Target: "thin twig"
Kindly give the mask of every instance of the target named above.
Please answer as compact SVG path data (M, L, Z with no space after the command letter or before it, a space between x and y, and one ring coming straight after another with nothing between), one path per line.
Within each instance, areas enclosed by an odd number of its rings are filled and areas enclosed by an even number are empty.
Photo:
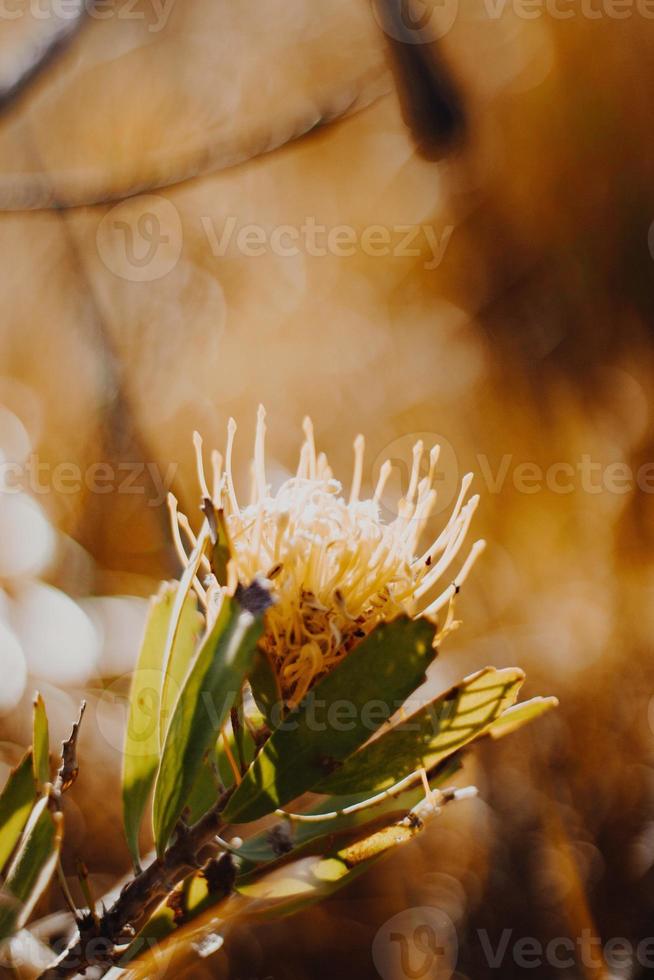
M67 883L63 870L60 857L57 860L56 871L59 885L65 901L72 915L77 922L79 918L79 912L76 905Z
M90 913L97 927L99 927L99 921L96 910L96 904L88 878L88 869L82 860L77 858L77 873L80 886L88 907Z
M155 858L147 868L127 883L112 906L102 914L96 926L91 917L79 930L76 937L55 963L42 974L40 980L64 980L84 971L89 965L109 967L113 965L113 949L126 927L138 924L152 907L162 899L192 870L202 866L201 853L208 844L215 843L222 826L220 815L233 791L231 787L221 796L212 809L190 828L181 829L175 841L166 851L162 858ZM106 942L105 950L99 939Z
M77 756L77 743L79 735L79 731L86 707L86 701L82 701L77 722L73 726L70 737L62 743L62 762L54 784L55 795L59 797L71 787L77 778L79 771Z

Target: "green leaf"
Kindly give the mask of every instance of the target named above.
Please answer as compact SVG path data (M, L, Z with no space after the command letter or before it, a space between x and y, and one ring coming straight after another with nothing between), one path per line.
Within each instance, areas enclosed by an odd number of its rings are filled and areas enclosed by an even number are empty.
M221 787L218 777L217 763L214 752L213 760L211 754L203 759L185 805L188 823L193 824L203 816L216 802L221 792Z
M422 829L421 822L403 819L382 825L372 833L322 856L306 857L236 885L239 893L253 899L270 903L268 909L259 909L259 915L289 915L334 893L370 869L373 864L396 847L413 839Z
M239 607L238 602L225 597L220 613L212 629L203 642L183 684L167 732L154 792L153 821L157 852L161 855L185 806L205 754L216 740L251 665L258 639L262 630L261 617Z
M8 870L0 897L0 942L19 929L26 923L36 903L48 884L55 869L60 850L63 830L63 814L52 810L50 797L46 796L39 800L33 809L22 837L20 845Z
M178 634L181 626L184 607L192 593L193 582L211 537L210 523L206 519L200 528L195 545L176 589L161 661L163 673L161 685L161 696L159 726L160 744L163 745L165 734L169 719L168 710L175 701L175 692L171 693L170 688L175 659L174 653Z
M554 697L536 697L510 708L489 726L485 733L496 739L500 738L515 731L523 725L530 722L558 705L558 699Z
M247 822L266 815L318 784L330 768L336 767L361 746L423 680L426 668L435 656L433 645L434 629L428 622L401 616L392 622L380 625L347 656L336 669L321 680L297 708L291 712L266 743L228 803L223 815L226 822Z
M177 922L173 912L165 903L161 904L121 958L120 965L125 971L125 980L148 978L165 969L181 976L183 963L189 952L201 946L204 937L218 933L226 922L244 917L255 920L289 915L334 893L367 871L383 856L419 834L421 827L420 823L389 818L371 834L360 834L354 843L336 847L332 843L326 855L304 857L245 880L237 878L237 892L229 896L211 894L206 880L200 872L193 873L184 883L181 917Z
M275 717L282 704L282 695L277 676L267 656L262 651L258 651L249 678L253 697L258 707L261 711L268 725L272 729L276 728L281 718L281 713Z
M44 702L41 694L37 693L33 707L33 762L34 778L39 787L43 788L50 780L49 735L49 726Z
M187 817L189 824L193 824L203 816L215 803L223 790L233 785L235 777L224 746L225 736L228 741L232 756L238 764L238 751L231 727L228 723L213 748L205 755L186 803ZM244 728L241 734L241 746L246 766L251 763L256 753L256 745L248 729Z
M220 793L234 783L234 774L225 752L224 741L227 736L233 757L237 760L238 754L231 726L227 725L216 743L203 759L199 772L186 804L188 811L188 821L191 825L201 818L216 802ZM256 752L256 745L248 729L244 728L242 734L242 748L246 765L250 764Z
M210 559L211 569L219 584L223 585L227 584L227 567L232 555L232 551L223 510L216 511L208 501L208 507L204 509L210 524L214 524L215 544L213 544ZM213 519L210 517L213 512Z
M10 857L19 839L37 797L33 768L33 755L30 749L16 768L11 772L0 797L0 873Z
M395 792L390 792L381 799L377 797L365 806L367 794L358 794L348 797L328 797L305 814L318 819L323 814L325 819L300 820L283 819L276 825L245 840L239 848L231 851L238 859L240 867L237 881L245 881L275 865L287 862L307 853L319 850L323 852L332 848L336 839L355 840L369 833L374 825L402 817L424 797L425 792L421 782ZM436 789L455 775L462 766L458 757L451 757L430 780L431 789ZM352 810L353 805L360 805L360 809ZM284 845L290 848L286 852Z
M234 773L226 753L223 736L219 741L217 749L217 762L220 778L226 788L230 787L234 782ZM241 745L245 764L249 766L255 757L256 751L256 745L248 729L244 728L241 734ZM226 735L232 756L238 764L239 757L235 739L231 729L226 729Z
M125 740L122 778L123 816L126 839L135 864L139 861L138 840L139 828L156 773L160 757L159 722L161 713L168 717L172 712L172 703L162 707L161 700L163 658L171 619L177 596L177 587L165 584L151 603L143 641L131 683L128 721ZM170 674L172 682L168 687L167 695L170 700L178 688L190 663L202 624L202 618L198 612L195 597L190 593L184 598L170 661Z
M416 769L430 770L442 760L476 738L515 701L524 679L522 670L510 668L500 670L488 667L466 678L450 690L403 720L351 756L340 770L323 779L315 788L317 792L338 794L362 791L378 791L393 785Z

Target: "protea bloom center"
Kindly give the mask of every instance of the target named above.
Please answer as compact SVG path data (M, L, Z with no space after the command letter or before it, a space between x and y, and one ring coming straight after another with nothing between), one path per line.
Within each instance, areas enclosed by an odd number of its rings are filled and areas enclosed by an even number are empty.
M437 640L453 627L454 600L484 542L476 541L463 560L458 560L479 497L466 498L472 477L466 476L448 521L436 539L425 545L421 539L438 497L433 485L438 457L438 446L427 451L419 441L414 448L412 470L407 491L397 503L395 519L384 522L379 504L392 468L389 461L382 466L372 498L361 499L364 453L364 437L355 439L353 476L348 490L334 477L324 454L316 451L312 423L306 418L296 474L273 492L267 480L265 465L265 413L260 407L257 422L250 503L240 504L233 479L232 458L236 423L229 421L225 454L212 453L213 489L208 489L202 464L200 439L196 437L202 493L223 516L232 555L227 586L219 585L203 558L208 576L195 584L202 601L210 606L225 592L262 577L269 581L274 603L268 610L261 645L278 677L282 694L288 704L297 704L313 683L346 657L349 651L379 623L391 620L401 612L429 619L438 625ZM186 518L173 508L176 537L182 561L188 560L177 525L196 543Z

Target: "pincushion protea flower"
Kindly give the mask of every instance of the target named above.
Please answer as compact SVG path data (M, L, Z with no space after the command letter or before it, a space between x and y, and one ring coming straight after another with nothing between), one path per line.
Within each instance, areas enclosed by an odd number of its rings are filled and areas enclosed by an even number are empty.
M413 449L413 464L406 495L397 502L397 518L386 524L381 515L380 500L391 471L390 460L383 463L372 499L360 499L365 451L363 435L354 441L354 473L347 497L340 482L334 478L325 454L316 452L312 422L306 417L297 473L272 493L265 471L265 413L262 406L258 412L250 503L240 506L235 487L231 460L237 423L230 418L225 456L212 453L213 486L210 492L205 478L200 437L195 437L200 485L204 495L223 516L230 544L232 592L236 578L244 587L260 576L269 581L274 603L268 611L260 647L267 655L277 675L282 695L289 705L296 705L316 681L336 666L378 623L390 621L402 612L438 623L438 616L445 611L436 636L438 640L454 627L454 599L485 542L475 541L455 576L444 582L462 548L479 497L466 498L473 476L466 476L448 522L436 539L422 552L417 548L438 497L433 485L440 447L430 448L428 475L419 478L425 447L418 441ZM222 590L205 558L208 575L204 588L195 580L202 601L210 605L219 600ZM196 545L187 519L178 513L173 499L174 527L179 554L185 566L189 561L177 524Z
M454 599L483 544L479 541L457 562L478 498L466 499L471 479L466 476L449 520L435 541L421 553L418 543L437 499L433 485L438 449L430 450L428 475L420 479L423 445L415 445L411 478L392 522L382 521L379 503L391 466L385 463L371 500L361 500L364 440L356 439L354 475L348 496L315 449L312 425L307 419L297 474L272 493L264 467L265 418L260 408L255 442L252 500L240 507L231 470L235 423L230 420L225 458L214 452L212 490L206 484L199 436L196 442L204 519L197 536L171 499L176 543L185 567L179 584L164 583L152 604L132 682L123 761L123 821L136 872L108 908L76 916L78 932L43 978L61 980L98 965L101 974L117 963L132 976L152 977L153 965L141 955L157 944L220 949L217 926L231 915L285 914L338 889L413 837L446 804L471 796L473 789L445 785L461 768L464 754L475 739L502 737L554 707L554 697L515 703L525 675L517 668L485 667L445 691L408 707L434 658L439 638L454 627ZM10 778L12 795L19 783L31 800L40 794L16 854L5 875L7 891L30 908L40 889L27 896L22 871L25 854L34 853L39 888L44 887L56 863L61 836L50 823L52 786L47 780L47 720L41 703L35 712L34 750ZM142 870L138 836L150 796L156 857ZM0 940L23 922L13 914L0 917ZM101 961L89 958L90 939L104 941ZM57 798L68 785L63 766L54 791ZM252 833L229 838L233 825ZM252 829L262 817L278 823ZM305 793L315 794L308 813ZM279 693L287 702L278 715ZM37 829L42 847L33 846Z

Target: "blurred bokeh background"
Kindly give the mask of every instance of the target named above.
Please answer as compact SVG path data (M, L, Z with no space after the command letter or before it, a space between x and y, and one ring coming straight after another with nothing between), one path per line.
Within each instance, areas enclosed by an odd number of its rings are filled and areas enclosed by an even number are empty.
M377 977L372 939L390 917L414 907L439 907L453 922L458 942L455 980L492 977L637 978L651 972L654 956L634 951L654 930L654 691L653 439L654 318L654 150L651 124L654 12L644 0L476 0L372 5L366 0L117 0L88 8L78 23L53 1L17 0L0 11L0 235L2 322L0 333L0 663L0 763L6 769L29 741L30 699L37 685L47 699L56 738L64 735L82 693L91 701L82 745L82 773L68 806L67 869L82 855L100 893L129 868L118 812L118 765L124 704L116 694L136 655L148 594L178 570L167 527L166 490L194 515L198 504L191 435L198 428L209 446L223 446L228 416L239 419L237 461L245 482L258 402L268 406L269 454L280 476L295 463L302 417L309 413L337 475L349 480L354 435L366 433L368 488L388 455L401 488L417 436L442 443L441 519L464 472L474 470L482 502L475 527L490 543L461 599L462 628L447 644L430 680L435 689L485 664L522 665L529 675L527 692L559 695L559 712L469 760L465 778L480 785L481 798L452 808L421 838L342 895L285 923L235 927L215 958L189 964L186 977ZM516 939L571 939L577 950L572 964L564 949L528 969L513 954ZM619 937L631 944L632 956L606 952ZM492 962L505 930L512 930L505 956ZM583 936L598 940L584 956Z

